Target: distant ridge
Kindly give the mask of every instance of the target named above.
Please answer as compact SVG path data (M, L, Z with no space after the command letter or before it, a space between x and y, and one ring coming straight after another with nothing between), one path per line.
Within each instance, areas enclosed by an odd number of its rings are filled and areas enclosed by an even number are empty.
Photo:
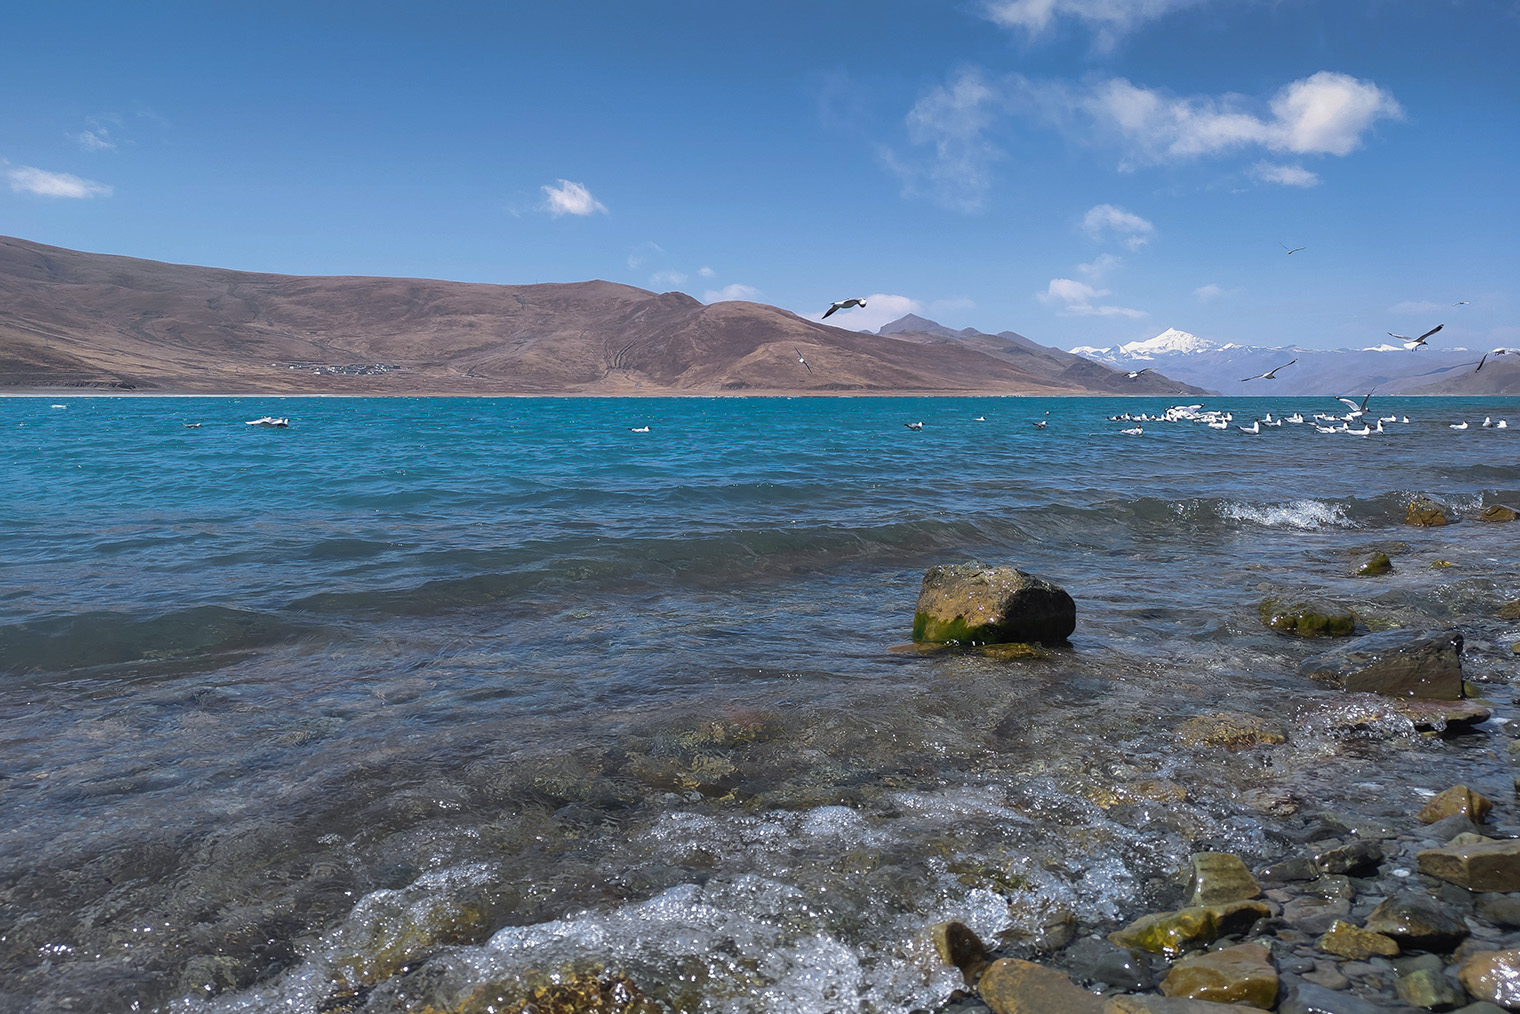
M1480 372L1474 372L1482 352L1433 345L1413 351L1384 341L1366 348L1335 350L1307 349L1294 345L1270 348L1216 342L1172 327L1152 338L1109 348L1078 346L1071 351L1118 370L1155 369L1186 383L1224 394L1360 396L1374 389L1385 395L1520 395L1520 355L1492 357ZM1284 369L1272 380L1246 384L1243 378L1254 377L1296 359L1294 365Z
M1183 391L1188 388L1147 374L1139 386L1108 368L1007 332L996 336L950 331L922 318L905 318L874 335L811 321L776 307L741 301L704 304L681 292L658 293L606 281L524 285L498 285L401 278L290 276L181 265L70 250L0 237L0 387L21 390L68 386L169 393L641 395L756 394L966 394L1065 395Z

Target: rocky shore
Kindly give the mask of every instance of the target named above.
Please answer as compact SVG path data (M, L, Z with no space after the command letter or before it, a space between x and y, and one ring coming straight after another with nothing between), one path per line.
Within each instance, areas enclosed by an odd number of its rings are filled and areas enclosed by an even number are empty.
M1370 821L1353 815L1309 810L1277 834L1281 855L1253 870L1236 854L1200 850L1173 879L1174 908L1144 913L1121 925L1084 928L1057 916L1044 938L991 950L961 922L937 925L931 932L939 959L962 970L966 986L939 1014L1221 1014L1246 1008L1290 1014L1370 1014L1427 1010L1483 1014L1520 1009L1520 825L1492 822L1494 802L1465 785L1451 785L1402 821ZM1492 710L1461 677L1462 632L1388 629L1358 636L1358 618L1344 604L1271 594L1260 603L1262 623L1286 636L1347 639L1303 664L1302 674L1351 694L1345 720L1354 724L1359 705L1370 723L1384 701L1428 736L1465 737L1483 754L1520 758L1520 742L1496 733ZM971 605L975 589L1024 583L977 564L933 570L926 578L914 630L959 630L952 617L933 617L947 597L943 586L957 579L964 592L952 607L963 616L997 615L997 624L972 624L981 635L999 625L1016 627L1021 600L1004 593ZM1285 742L1274 722L1253 715L1218 714L1192 720L1176 731L1181 739L1234 751ZM1451 524L1449 508L1422 497L1410 504L1408 525ZM1375 551L1354 572L1374 578L1393 569L1388 555ZM1056 591L1045 583L1035 611L1043 622ZM1497 618L1520 618L1520 600L1500 607ZM1490 509L1480 520L1511 521L1514 511Z

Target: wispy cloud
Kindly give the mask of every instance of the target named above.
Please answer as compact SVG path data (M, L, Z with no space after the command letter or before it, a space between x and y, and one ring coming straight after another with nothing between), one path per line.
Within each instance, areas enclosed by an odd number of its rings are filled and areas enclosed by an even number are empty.
M984 206L991 186L993 165L1007 156L987 135L1007 106L1003 88L985 79L980 71L973 69L963 71L946 84L933 88L916 103L906 117L908 143L916 150L900 153L884 147L879 150L883 161L901 178L905 196L925 195L945 207L964 212L976 212ZM919 153L928 148L927 156Z
M703 278L713 278L717 273L711 267L705 266L697 270L698 275Z
M109 131L104 127L93 129L88 129L75 134L67 135L85 150L91 151L117 150L117 144L110 136Z
M716 302L738 300L753 300L760 295L760 290L750 285L735 283L718 290L707 290L703 296L703 302L711 304Z
M1389 312L1402 315L1422 315L1436 313L1450 308L1430 301L1403 301L1390 307Z
M1224 294L1224 290L1219 285L1210 283L1196 288L1193 292L1194 297L1202 301L1208 302L1219 298Z
M112 186L65 173L53 172L26 166L4 169L11 191L47 197L81 199L110 196L113 192Z
M560 178L558 187L547 185L540 187L545 196L546 208L553 216L558 217L568 214L579 216L588 216L597 212L608 214L607 208L593 197L585 185Z
M1306 188L1317 186L1320 180L1317 174L1298 165L1281 165L1263 161L1255 164L1251 170L1251 175L1259 181Z
M1113 205L1106 203L1092 207L1083 218L1083 228L1093 239L1102 239L1106 233L1118 234L1129 249L1135 250L1144 245L1154 232L1154 224L1140 216Z
M970 67L924 93L906 116L906 142L895 148L879 147L881 161L901 179L904 197L926 197L958 212L978 212L987 205L998 162L1008 159L1016 140L1015 119L1051 126L1082 144L1117 149L1120 170L1263 152L1292 156L1344 156L1361 147L1377 123L1401 119L1405 112L1391 94L1373 82L1328 70L1291 82L1264 99L1236 94L1180 96L1118 78L1091 78L1080 82L1030 79L1018 74L995 76ZM1319 176L1301 165L1262 160L1251 172L1256 180L1276 185L1307 187L1319 183ZM1127 240L1137 247L1153 234L1153 229L1126 232ZM1117 227L1099 217L1096 227ZM1148 222L1135 215L1133 225Z
M1085 282L1067 278L1054 278L1049 282L1047 290L1037 296L1042 303L1058 307L1058 313L1063 316L1119 316L1138 318L1146 316L1145 311L1113 305L1098 303L1102 298L1111 294L1108 290L1099 288Z
M1099 47L1110 48L1120 35L1127 33L1142 23L1159 18L1175 10L1198 5L1202 0L985 0L984 9L990 20L1006 27L1022 29L1032 35L1044 33L1059 19L1075 19L1097 33Z
M1108 253L1102 253L1091 262L1077 265L1077 271L1091 282L1097 284L1108 274L1123 264L1122 258Z
M663 270L653 273L650 277L651 285L675 287L685 282L689 276L684 273L676 270Z

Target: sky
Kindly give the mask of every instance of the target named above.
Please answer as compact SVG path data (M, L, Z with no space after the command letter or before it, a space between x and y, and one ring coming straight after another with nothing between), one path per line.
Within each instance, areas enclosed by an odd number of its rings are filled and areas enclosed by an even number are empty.
M269 273L400 276L511 284L602 279L714 301L749 298L817 320L835 299L867 298L828 323L867 331L911 312L953 328L1016 332L1055 347L1122 345L1177 328L1220 343L1358 349L1443 324L1442 343L1473 349L1520 344L1520 0L679 0L227 3L61 1L12 5L0 35L0 234L79 250Z

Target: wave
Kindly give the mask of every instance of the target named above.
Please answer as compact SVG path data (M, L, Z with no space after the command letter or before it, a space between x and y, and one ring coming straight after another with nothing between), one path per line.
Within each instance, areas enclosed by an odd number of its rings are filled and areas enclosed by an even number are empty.
M268 647L310 633L309 625L267 614L213 605L204 605L150 617L102 611L90 612L0 627L0 674L13 675L39 671L72 671L136 665L152 668L182 668L187 662Z
M1229 501L1218 504L1219 516L1229 520L1249 522L1271 528L1290 528L1304 530L1314 530L1328 528L1353 528L1358 523L1348 516L1348 506L1314 500L1297 500L1289 503L1260 505Z

